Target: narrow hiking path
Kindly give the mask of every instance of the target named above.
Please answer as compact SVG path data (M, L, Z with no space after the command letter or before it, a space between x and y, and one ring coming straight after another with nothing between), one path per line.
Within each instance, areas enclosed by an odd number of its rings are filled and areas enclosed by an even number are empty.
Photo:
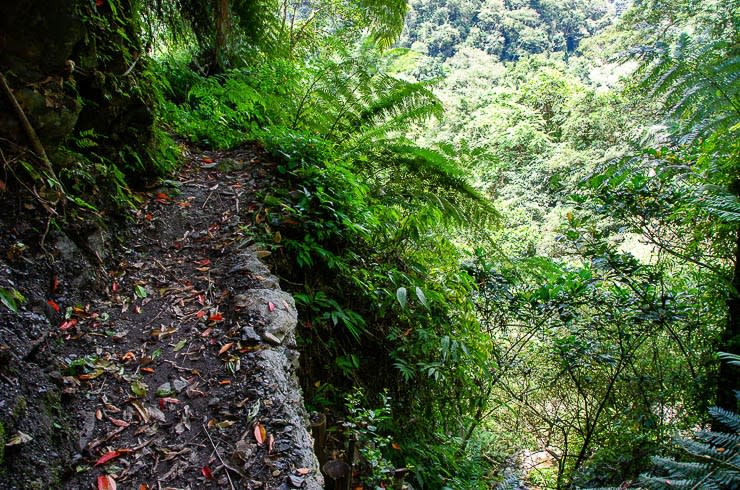
M269 185L274 166L258 146L247 146L228 152L202 152L190 149L184 169L168 186L143 195L143 202L122 244L113 247L105 233L87 241L91 253L101 259L99 268L86 264L77 272L56 268L47 293L46 311L50 319L49 334L33 353L17 353L27 362L42 358L59 370L51 375L61 392L60 405L67 427L70 460L59 481L63 488L191 489L200 488L322 488L321 478L306 428L307 416L294 372L298 356L295 346L296 311L292 297L281 290L277 280L258 258L265 253L251 245L249 227L244 217L258 207L254 197L260 186ZM55 255L63 263L79 262L80 247L63 234L51 236ZM20 420L18 425L34 436L33 422ZM0 382L20 386L11 371ZM23 443L11 449L23 457ZM13 350L13 339L2 341Z

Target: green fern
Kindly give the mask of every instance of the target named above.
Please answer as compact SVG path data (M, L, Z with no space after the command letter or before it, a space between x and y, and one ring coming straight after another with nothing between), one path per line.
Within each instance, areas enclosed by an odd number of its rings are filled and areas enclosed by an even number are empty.
M709 412L714 419L733 432L700 431L696 433L694 439L677 439L677 444L691 457L691 461L677 461L670 458L654 457L653 462L664 476L653 476L643 475L640 480L649 489L707 489L728 490L740 488L740 417L736 414L714 406Z
M682 136L678 143L685 144L718 131L726 131L740 121L740 50L736 43L721 39L713 39L700 35L693 37L686 33L681 33L673 44L658 43L650 47L643 47L640 51L642 77L637 86L639 90L648 90L648 96L661 98L669 116L679 121L678 131Z

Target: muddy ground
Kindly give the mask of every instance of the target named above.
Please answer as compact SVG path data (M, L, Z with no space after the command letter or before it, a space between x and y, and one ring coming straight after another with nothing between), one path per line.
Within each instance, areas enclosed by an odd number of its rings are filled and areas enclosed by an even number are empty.
M97 488L168 489L223 488L322 488L322 482L306 427L307 417L295 375L298 356L293 332L297 315L292 297L281 291L277 280L259 259L269 252L255 247L248 218L259 206L254 196L261 187L270 185L275 166L258 146L248 146L226 153L185 150L187 163L175 181L139 196L142 203L127 222L103 229L80 222L61 231L50 225L44 209L27 194L2 189L0 216L0 347L0 489Z

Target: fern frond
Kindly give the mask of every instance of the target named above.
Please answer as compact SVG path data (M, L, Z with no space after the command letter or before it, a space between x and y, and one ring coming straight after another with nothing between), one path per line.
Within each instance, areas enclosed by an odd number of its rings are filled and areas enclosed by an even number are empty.
M719 407L713 407L709 409L710 415L726 427L731 429L736 432L740 432L740 416L737 414L721 408Z

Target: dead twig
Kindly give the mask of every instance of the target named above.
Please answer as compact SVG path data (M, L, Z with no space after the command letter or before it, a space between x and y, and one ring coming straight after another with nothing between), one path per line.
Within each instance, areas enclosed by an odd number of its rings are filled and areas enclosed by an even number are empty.
M226 469L225 472L231 488L232 490L236 490L229 474L229 468L226 464L221 457L220 453L218 452L215 444L209 433L207 428L204 423L202 426L211 444L218 459L221 463Z

